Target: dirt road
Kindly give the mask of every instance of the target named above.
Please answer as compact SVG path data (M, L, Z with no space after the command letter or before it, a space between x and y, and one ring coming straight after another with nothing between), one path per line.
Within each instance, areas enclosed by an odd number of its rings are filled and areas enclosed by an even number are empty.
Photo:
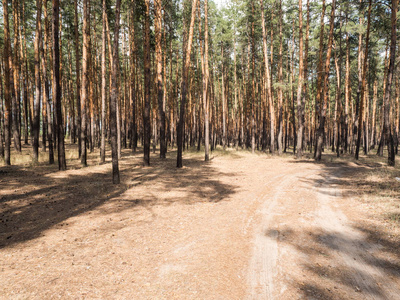
M217 154L211 162L205 164L199 154L186 155L186 166L181 170L176 170L173 155L165 161L154 159L150 168L140 168L141 155L125 156L121 165L122 185L117 188L110 183L110 165L94 166L85 169L73 168L65 172L56 172L45 165L34 169L28 167L1 168L0 180L0 298L7 299L210 299L398 299L400 294L399 255L383 240L372 239L374 232L361 224L365 217L360 206L350 198L343 195L345 181L352 177L357 167L341 164L319 164L306 160L300 162L290 158L274 158L234 152L230 154Z
M362 218L362 214L350 198L344 198L341 191L341 182L355 175L354 169L348 166L331 164L325 165L311 163L299 162L293 168L287 167L290 171L268 183L269 187L268 192L264 192L261 207L261 223L256 225L254 249L249 271L249 291L247 295L249 299L295 299L299 298L316 299L400 299L398 256L390 256L388 249L383 249L383 245L370 241L368 233L362 227L358 227L356 222Z

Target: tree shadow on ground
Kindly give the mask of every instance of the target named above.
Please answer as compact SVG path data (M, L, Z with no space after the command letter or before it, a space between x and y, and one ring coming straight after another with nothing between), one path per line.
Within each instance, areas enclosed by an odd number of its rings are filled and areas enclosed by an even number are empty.
M399 169L388 168L380 163L376 162L372 156L359 161L345 161L341 160L335 162L335 155L326 155L325 161L317 162L310 160L297 160L292 163L299 163L320 164L322 168L318 179L302 179L302 181L308 183L314 187L319 187L320 185L328 182L329 184L339 186L341 190L341 196L350 197L365 195L373 195L376 197L386 198L390 197L400 204L400 182L396 180L397 174L400 175Z
M400 279L400 256L398 251L400 244L383 237L385 235L383 231L361 228L354 226L353 229L363 234L363 238L353 238L337 232L314 231L302 232L289 228L279 231L278 240L295 248L305 258L301 264L302 268L306 274L303 279L293 279L293 283L305 299L339 299L343 292L349 297L391 299L391 293L383 289L385 278L390 278ZM271 236L271 232L276 230L266 231L266 236ZM377 274L386 274L378 277ZM375 239L379 236L379 242ZM307 243L303 239L307 237ZM398 287L393 289L398 291Z
M389 235L383 224L364 219L363 221L348 224L348 230L342 231L338 228L332 231L320 228L312 231L302 232L297 229L288 227L279 232L278 240L295 248L307 258L302 264L303 269L311 276L302 280L294 280L297 288L306 299L339 299L338 295L343 295L343 290L347 297L356 298L366 298L392 299L393 293L386 284L385 278L391 278L396 281L400 279L400 241ZM317 188L319 193L329 201L333 200L337 197L349 198L349 205L355 200L350 198L366 193L372 193L382 196L387 195L387 187L391 185L393 190L393 183L382 180L368 180L368 175L380 166L369 163L365 164L361 163L356 164L347 162L320 162L321 170L317 177L300 179L310 187ZM400 189L395 189L391 194L397 202L400 198ZM305 163L316 164L312 161L298 160L292 163ZM265 233L267 237L272 237L275 230L270 230ZM340 193L335 192L335 188L331 189L330 187L336 187L340 189ZM400 287L392 287L397 293Z
M210 164L196 158L185 159L185 166L182 170L175 167L175 161L170 153L167 160L152 157L152 165L148 167L142 167L142 155L139 151L133 155L127 149L120 161L120 168L122 183L118 185L112 185L110 164L93 166L81 169L71 169L63 172L54 170L54 166L22 167L18 166L0 167L0 249L29 241L42 236L46 230L71 218L97 209L104 214L113 213L139 206L166 205L177 203L188 205L203 202L217 202L229 200L229 196L236 192L236 187L218 179L230 175L217 170ZM108 205L106 209L101 209L102 204L118 202L118 205Z

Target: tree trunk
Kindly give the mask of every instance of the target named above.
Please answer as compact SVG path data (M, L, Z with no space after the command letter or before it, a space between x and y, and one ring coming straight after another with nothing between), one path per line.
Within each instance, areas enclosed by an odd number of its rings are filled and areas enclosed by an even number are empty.
M370 147L372 150L375 146L376 132L376 110L377 106L378 88L378 83L377 79L375 79L373 89L373 102L372 107L371 128Z
M335 131L334 136L336 145L336 149L337 157L341 156L340 155L340 150L339 152L340 144L340 122L342 114L341 93L341 65L340 60L335 54L335 63L337 82L336 90L335 113ZM339 55L341 55L341 52L339 52Z
M81 103L81 133L80 137L81 143L81 149L80 153L81 159L81 163L83 166L87 166L87 114L88 92L89 78L88 80L89 56L89 38L90 16L89 12L90 8L90 4L89 0L83 0L83 40L82 63L82 76Z
M383 135L388 144L388 166L395 166L395 161L394 142L391 130L390 109L390 102L391 92L395 62L396 55L397 19L396 17L397 15L398 0L392 0L391 11L392 9L391 24L391 33L390 54L389 65L385 89L384 108L384 118Z
M102 33L102 37L101 72L101 138L100 157L101 163L105 163L105 150L106 116L106 0L103 0L102 7Z
M122 158L121 157L121 108L120 110L121 104L121 99L119 96L119 92L117 92L116 105L116 120L117 128L116 132L117 136L117 147L118 159ZM113 90L112 75L111 77L111 98L112 96L112 88ZM117 89L119 88L118 85L118 74L117 77ZM114 65L114 61L112 65L113 66ZM111 128L111 132L112 134L112 130Z
M3 121L4 109L4 105L2 100L0 100L1 108L3 109L0 109L0 158L4 159L4 125ZM0 99L3 99L4 97L3 80L0 80ZM0 78L3 78L2 69L2 63L0 60Z
M323 143L324 139L327 104L329 91L329 83L328 78L329 80L330 61L332 49L333 37L334 22L335 14L335 8L336 0L332 0L332 7L330 19L330 26L328 43L327 48L327 52L324 73L324 78L323 85L321 88L321 94L323 97L323 103L320 115L320 125L318 131L317 142L317 146L315 159L318 161L321 161Z
M317 71L317 85L316 89L315 108L315 119L317 122L317 114L321 115L321 104L322 90L323 90L322 86L323 74L322 75L323 69L323 56L324 26L324 22L326 6L325 5L325 0L323 0L322 8L321 21L320 20L321 27L320 31L319 50L319 55ZM319 130L316 129L317 123L316 121L315 132L315 145L314 158L319 161L322 153L322 145L323 137L321 137L322 141L321 142L321 148L320 152L317 157L319 137ZM323 120L319 120L320 123Z
M40 49L41 29L41 15L42 1L40 0L36 0L37 10L37 14L36 27L34 48L35 72L35 82L36 88L35 99L33 107L33 122L32 126L33 136L33 162L34 164L38 163L39 155L39 141L40 119L40 106L41 88L40 65L40 52L39 47Z
M188 74L190 62L190 57L192 45L194 26L195 19L196 15L197 3L198 0L192 0L192 7L191 20L188 34L187 39L184 36L184 40L188 41L183 43L186 47L184 47L184 54L182 68L182 84L181 93L180 116L178 125L177 140L178 147L177 158L177 167L181 169L183 165L182 161L183 141L184 132L185 114L185 109L187 93L187 84ZM182 34L186 35L185 29Z
M159 119L160 141L160 158L166 158L166 149L165 126L165 121L164 98L163 82L162 69L162 45L161 47L162 39L162 0L155 0L154 4L155 6L155 24L156 46L156 57L157 79L157 91L158 105Z
M130 25L129 23L130 29L129 35L130 41L130 67L131 73L130 80L130 92L131 114L131 147L133 152L136 152L137 142L137 136L136 113L136 105L137 107L136 100L136 66L135 62L136 58L136 53L135 30L135 24L134 20L136 11L135 0L132 0L131 3L132 7L131 8L132 13L130 19Z
M290 56L291 61L290 66L290 87L291 107L291 121L293 132L293 154L297 153L296 152L297 142L297 135L296 126L295 115L296 115L295 111L294 86L293 88L294 80L294 61L295 41L295 36L293 33L292 38L292 44ZM292 31L294 34L295 30L295 24L293 21ZM289 128L289 133L290 131L290 126ZM289 142L289 147L290 145L290 140Z
M345 127L345 133L344 142L345 140L344 150L347 154L349 143L349 138L352 134L349 134L349 104L351 99L350 78L350 46L349 33L347 33L346 36L346 64L345 85L345 117L344 115L345 121L344 119ZM346 12L346 16L348 16L348 12Z
M203 78L202 82L203 92L204 119L205 134L204 138L205 142L205 161L209 161L209 146L210 140L209 117L209 108L208 85L209 74L208 57L208 50L209 52L208 45L208 0L204 0L204 10L205 20L204 43L204 47L205 48L201 47L202 66L203 65L202 72L203 70Z
M362 69L363 53L362 49L363 45L363 40L362 38L363 34L362 30L360 30L358 40L358 81L356 97L356 103L354 119L353 125L352 140L350 152L358 156L354 148L354 141L356 144L356 148L358 143L358 131L361 130L361 124L359 123L360 115L360 107L364 99L360 98L362 86ZM363 23L364 15L362 14L359 19L360 29ZM361 8L362 0L359 1Z
M273 155L275 152L275 117L274 106L272 97L273 97L272 89L270 72L269 65L269 58L267 50L267 37L265 21L264 10L263 0L260 0L261 10L263 41L264 66L265 78L264 90L266 91L266 95L268 100L269 111L270 127L270 151Z
M23 0L22 5L21 17L22 19L22 30L20 31L21 39L24 42L20 44L21 50L21 65L23 69L22 73L23 89L23 106L24 128L24 144L27 145L29 144L29 123L28 100L28 69L27 65L28 65L27 59L26 40L26 33L25 10L25 3Z
M145 47L144 56L144 87L145 91L144 96L144 113L143 117L144 135L144 140L143 144L144 148L144 165L149 167L150 163L150 148L151 132L150 117L151 85L150 55L150 0L145 0L146 9L145 16L145 22L144 26L145 34L145 40L144 49Z
M303 90L303 75L304 70L303 61L303 37L302 6L302 0L299 0L299 74L298 79L297 102L298 123L297 146L297 158L301 158L303 154L303 144L304 118L304 105L302 92Z
M224 150L226 150L227 138L227 128L226 121L227 109L225 93L225 89L224 70L224 54L223 43L221 43L221 51L222 63L221 82L221 92L222 112L222 145Z
M280 41L279 54L279 64L278 69L279 67L278 76L278 80L280 84L278 92L278 102L279 100L278 109L278 127L278 151L279 155L282 155L283 151L283 87L282 89L283 83L283 45L282 20L283 16L282 5L282 0L280 0L279 26L279 37Z
M49 31L49 26L48 22L49 22L47 14L47 0L45 0L43 4L44 10L44 15L45 25L43 47L41 50L42 56L42 66L43 80L42 84L43 90L43 105L46 105L46 110L43 111L43 119L48 118L44 124L48 125L47 126L47 137L49 150L48 155L49 153L49 164L54 164L54 153L53 140L52 113L50 100L49 93L49 84L47 72L47 58L48 50L47 50Z
M4 137L5 149L5 155L4 157L6 166L11 164L10 158L11 132L12 117L11 108L12 104L11 91L12 88L11 83L10 65L9 61L11 53L11 46L9 29L8 4L8 0L3 0L4 27L4 50L3 54L4 64L4 80L5 84L4 91L5 106L4 115L4 131L5 139Z
M370 111L369 113L370 108L369 101L370 103L369 90L369 85L367 82L364 94L364 101L365 111L363 119L363 125L364 131L363 140L364 154L367 155L368 155L369 149L369 118Z
M53 46L53 83L52 90L53 88L54 109L56 116L57 136L58 148L58 158L59 170L66 170L65 150L64 141L64 130L62 114L61 100L61 96L62 90L61 91L60 72L60 58L59 35L59 0L53 0L53 22L52 26Z
M255 83L255 56L256 52L255 45L255 27L254 20L252 17L251 28L251 49L252 71L252 89L251 110L251 145L252 153L255 153L256 143L256 131L255 114L256 96L255 98L256 93L255 88L256 90ZM252 11L252 15L256 14L255 13L255 9L254 0L251 1Z
M359 102L359 108L358 129L358 133L355 157L358 161L359 157L359 154L361 142L362 123L363 119L364 101L364 96L366 85L366 80L367 66L368 56L369 38L370 28L370 24L372 5L372 0L369 0L368 17L367 16L368 21L367 25L366 42L363 58L364 59L363 64L361 71L362 76L361 83L361 90ZM361 51L361 49L358 50Z
M303 125L304 123L304 119L305 105L307 101L308 95L308 61L309 45L309 41L310 13L310 5L309 0L307 0L307 13L306 34L305 48L304 61L304 76L302 102L302 109ZM304 136L304 130L303 128L303 132L302 136ZM304 145L303 143L303 147L304 149Z
M80 72L80 63L79 40L78 16L77 0L74 0L74 27L75 49L75 55L76 77L76 96L77 118L77 131L76 135L78 136L78 145L79 157L81 157L82 146L81 145L82 141L81 136L82 127L81 114L81 86L80 81L81 83Z
M114 36L113 55L112 72L111 76L112 80L111 94L110 105L110 117L111 137L112 159L112 167L113 183L119 185L120 181L118 159L117 128L117 112L118 90L118 83L119 61L119 46L120 8L121 0L116 0L116 10L115 23Z
M17 152L21 152L20 124L20 76L21 70L20 63L20 59L18 54L19 50L19 9L18 5L19 1L12 1L12 4L14 20L13 24L14 26L14 54L12 58L13 70L13 81L14 85L13 90L13 96L12 111L13 115L12 120L13 133L14 143L14 147Z

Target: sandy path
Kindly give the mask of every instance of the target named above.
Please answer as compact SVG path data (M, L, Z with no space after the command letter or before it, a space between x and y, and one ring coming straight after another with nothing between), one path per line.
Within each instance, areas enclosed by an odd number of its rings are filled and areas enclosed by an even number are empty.
M395 299L398 291L399 275L386 269L387 258L383 257L381 245L370 244L363 233L355 229L348 214L349 204L342 196L335 182L342 171L341 167L331 168L306 161L298 162L292 159L270 158L243 153L215 156L211 163L204 163L199 155L186 158L185 168L177 171L173 154L165 161L153 159L151 168L140 168L141 155L129 155L121 163L123 185L116 188L109 182L110 166L106 165L58 172L44 168L4 168L0 182L0 299L274 299ZM394 257L391 265L398 265Z
M261 221L260 225L256 225L256 232L254 244L254 250L249 268L249 283L250 290L248 296L249 299L273 299L275 290L274 287L274 278L276 277L278 269L278 243L279 231L274 228L275 219L284 219L283 215L280 211L283 205L287 205L287 200L285 197L286 191L298 180L299 172L303 175L307 174L302 168L297 166L291 168L290 175L286 172L274 178L274 180L266 184L262 192L261 199L262 204L258 213L261 214Z
M282 180L275 182L265 197L265 202L261 211L262 216L260 224L256 226L253 254L249 269L249 284L247 299L295 299L299 298L316 299L399 299L400 292L399 279L399 269L395 270L386 269L389 259L380 253L381 245L369 242L363 232L356 229L353 222L347 218L346 213L352 209L348 199L344 199L336 181L342 177L341 168L330 170L327 175L321 166L312 164L308 169L300 162L300 168L292 168Z

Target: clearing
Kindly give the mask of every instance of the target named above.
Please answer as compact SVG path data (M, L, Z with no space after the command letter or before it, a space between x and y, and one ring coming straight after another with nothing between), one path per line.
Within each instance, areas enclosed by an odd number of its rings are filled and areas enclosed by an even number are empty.
M141 167L142 154L124 150L120 165L122 185L114 186L111 182L111 164L97 165L94 153L87 168L80 168L75 152L68 156L69 171L60 172L44 163L34 167L27 164L0 168L0 298L5 299L94 299L394 299L398 299L400 292L399 212L400 184L394 177L400 175L399 168L387 168L376 158L363 158L359 163L349 158L337 159L326 154L322 163L316 163L308 157L298 161L291 156L277 157L240 151L214 152L211 162L203 162L203 153L185 152L183 169L175 169L175 152L169 153L165 161L152 157L152 167Z

